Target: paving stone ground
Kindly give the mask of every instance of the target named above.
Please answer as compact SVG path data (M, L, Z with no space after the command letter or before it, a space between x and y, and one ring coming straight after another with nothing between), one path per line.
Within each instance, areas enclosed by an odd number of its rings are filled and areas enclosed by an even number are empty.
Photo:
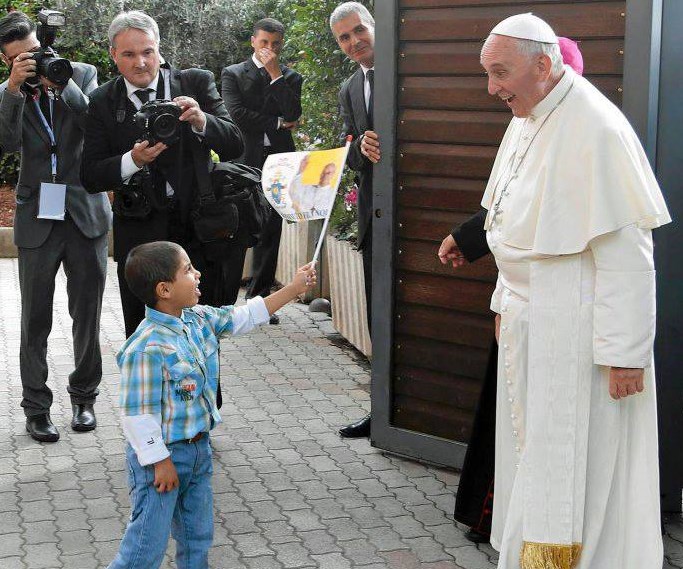
M222 341L221 362L224 402L221 412L224 422L211 433L214 452L215 534L210 560L214 569L268 569L318 567L325 569L493 569L496 565L496 552L489 546L472 546L451 518L458 478L457 473L384 454L364 440L343 440L335 433L339 426L364 415L369 409L369 369L366 361L336 335L327 316L309 313L304 305L292 304L282 310L280 326L266 326L248 335ZM118 377L114 356L124 339L114 264L110 263L101 334L104 375L96 408L99 426L93 433L74 433L69 428L70 403L65 388L73 357L64 275L58 275L53 327L48 352L50 383L55 395L51 416L62 433L58 444L37 444L25 433L18 362L20 310L16 260L0 260L0 373L7 379L0 384L0 569L90 569L106 567L115 554L129 513L123 438L118 416ZM665 567L683 568L683 524L677 515L668 524ZM172 543L163 567L174 569Z

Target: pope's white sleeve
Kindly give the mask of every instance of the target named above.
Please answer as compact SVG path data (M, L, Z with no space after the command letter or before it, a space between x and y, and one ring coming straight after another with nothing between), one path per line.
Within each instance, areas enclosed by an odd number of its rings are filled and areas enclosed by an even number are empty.
M652 236L650 231L631 225L614 232L593 239L589 244L593 254L596 268L594 307L594 363L598 365L633 368L644 368L651 365L655 332L655 277Z
M161 425L161 416L157 414L142 414L132 416L122 415L122 423L124 435L136 453L139 463L143 466L156 463L171 455L163 440Z

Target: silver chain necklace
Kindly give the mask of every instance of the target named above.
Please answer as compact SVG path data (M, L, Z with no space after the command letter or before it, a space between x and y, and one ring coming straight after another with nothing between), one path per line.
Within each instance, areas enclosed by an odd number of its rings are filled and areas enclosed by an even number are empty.
M573 88L573 82L567 91L553 108L547 113L538 129L536 131L520 158L517 160L517 150L519 146L519 139L515 151L508 162L508 164L512 164L514 169L504 185L496 202L493 207L493 213L491 223L495 223L497 217L500 212L501 203L503 198L506 194L508 188L511 183L517 176L517 174L532 145L540 132L550 117L554 112L562 103L567 97ZM515 161L517 161L517 166L514 166ZM496 185L500 182L500 177ZM509 169L506 167L505 172Z

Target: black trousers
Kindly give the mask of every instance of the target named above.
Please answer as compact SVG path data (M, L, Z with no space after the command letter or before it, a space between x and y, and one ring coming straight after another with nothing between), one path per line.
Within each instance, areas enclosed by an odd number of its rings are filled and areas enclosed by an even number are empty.
M246 297L251 298L257 296L265 297L269 295L274 284L282 229L282 217L271 207L269 219L260 234L258 242L252 249L252 275L247 288ZM259 167L263 165L267 157L273 152L271 147L264 147L263 161Z
M269 295L274 284L278 260L278 255L282 229L282 218L275 210L271 208L270 216L264 228L260 234L258 243L252 249L252 260L253 266L252 275L246 293L247 298Z
M484 381L462 470L455 504L454 519L485 535L489 535L491 531L495 458L495 430L496 408L497 374L498 346L494 339L491 347Z
M53 400L52 390L47 386L48 370L46 359L48 337L52 327L55 280L59 267L63 266L66 277L69 314L73 320L72 331L75 369L69 376L68 390L73 404L94 403L102 375L102 365L99 337L101 306L106 277L107 249L107 234L89 240L82 234L68 214L64 221L56 222L45 243L38 248L18 248L19 278L21 301L20 371L23 390L22 406L27 417L48 413Z
M372 329L372 240L370 236L367 236L361 245L361 249L364 277L364 282L366 301L368 329L371 333Z

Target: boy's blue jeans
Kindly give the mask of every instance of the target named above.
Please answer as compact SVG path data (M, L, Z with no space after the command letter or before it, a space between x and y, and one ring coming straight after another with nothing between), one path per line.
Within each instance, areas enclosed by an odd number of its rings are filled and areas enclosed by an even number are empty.
M141 466L133 449L129 444L126 451L129 474L129 484L131 500L131 516L117 554L108 569L157 569L162 562L170 533L177 542L176 561L178 569L208 569L208 552L212 544L213 534L213 501L211 483L212 467L211 452L208 433L195 443L180 442L167 445L179 479L179 487L170 492L159 493L154 486L154 465Z

